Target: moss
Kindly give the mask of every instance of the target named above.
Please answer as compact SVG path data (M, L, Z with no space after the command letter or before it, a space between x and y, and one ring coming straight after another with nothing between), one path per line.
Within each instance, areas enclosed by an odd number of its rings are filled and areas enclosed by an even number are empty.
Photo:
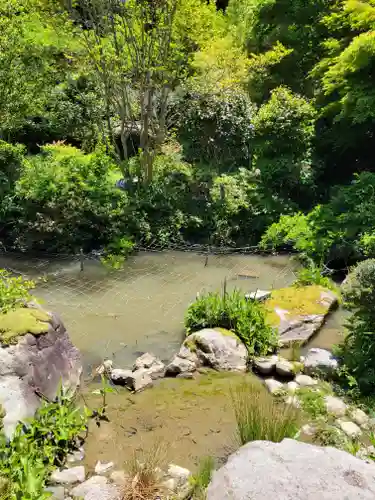
M14 343L17 341L18 337L30 333L37 335L48 332L49 323L48 325L49 316L46 313L37 309L25 308L20 308L0 315L0 341L7 344Z
M318 285L310 285L312 286L298 287L291 287L275 290L272 293L270 298L266 300L265 305L267 312L267 319L270 324L277 326L280 322L280 317L275 311L276 308L287 311L289 312L288 319L304 315L319 314L325 314L328 308L320 303L322 292L326 290Z
M229 336L234 338L239 339L239 338L234 332L224 328L219 327L215 327L214 329L219 332L224 336Z
M184 343L185 346L192 352L196 352L197 348L193 338L187 338Z

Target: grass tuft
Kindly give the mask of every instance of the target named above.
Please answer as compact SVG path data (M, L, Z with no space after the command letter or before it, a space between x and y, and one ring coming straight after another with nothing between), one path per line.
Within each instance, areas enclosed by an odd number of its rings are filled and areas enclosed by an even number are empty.
M268 393L264 390L260 391L255 389L250 384L244 384L231 391L232 400L237 426L236 437L241 446L251 441L264 440L279 442L288 437L294 437L299 428L300 420L300 411L291 405L286 405L277 401Z
M200 463L197 471L192 477L190 481L192 486L191 497L194 500L205 500L206 496L206 490L211 480L212 476L215 466L215 462L213 458L209 456L202 459Z
M153 500L159 496L163 498L163 494L165 489L162 484L160 471L166 466L166 453L164 448L158 442L154 447L147 451L135 451L132 456L125 464L126 471L129 476L129 480L125 486L123 492L122 500Z

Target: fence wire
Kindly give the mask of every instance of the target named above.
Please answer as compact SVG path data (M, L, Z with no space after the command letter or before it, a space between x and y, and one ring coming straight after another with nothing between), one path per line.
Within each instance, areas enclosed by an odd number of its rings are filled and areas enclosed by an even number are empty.
M61 315L75 345L81 350L88 370L97 365L105 358L112 358L118 366L129 367L137 355L147 351L152 352L163 359L169 359L178 348L184 335L183 321L186 308L195 298L197 294L220 289L225 279L228 290L239 288L245 291L278 288L290 284L295 278L295 264L286 256L271 256L249 255L251 247L233 249L191 245L183 248L170 247L162 251L158 248L142 250L127 260L122 270L111 271L101 264L98 254L56 255L27 257L21 254L6 252L0 254L0 267L36 281L35 296L49 309Z

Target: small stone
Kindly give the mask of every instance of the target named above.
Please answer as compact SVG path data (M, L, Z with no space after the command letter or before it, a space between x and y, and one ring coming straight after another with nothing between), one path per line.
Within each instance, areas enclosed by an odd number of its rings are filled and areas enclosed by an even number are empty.
M191 474L190 470L187 469L176 465L174 464L170 464L168 468L167 475L171 478L175 479L177 482L178 486L183 486L188 481Z
M114 369L111 374L111 379L114 383L124 385L133 391L138 392L144 389L153 385L152 379L145 369L140 369L133 372L128 370Z
M310 424L305 424L301 429L301 433L299 434L304 435L310 437L314 436L316 433L316 427Z
M282 383L274 379L268 379L264 380L264 383L271 394L275 394L283 389L283 387L284 387Z
M68 454L67 458L67 462L70 463L78 462L83 460L85 456L84 451L85 450L81 449Z
M95 467L95 473L99 475L104 475L108 472L114 467L114 463L113 462L103 463L100 461L98 461Z
M85 466L78 466L67 469L53 471L51 475L51 481L58 484L73 484L79 482L83 482L85 479Z
M290 394L294 394L298 388L299 386L299 384L298 383L294 381L291 381L287 383L287 390Z
M129 477L125 472L124 470L115 470L110 474L110 478L112 482L119 486L125 486L127 483L129 479Z
M275 360L273 356L269 358L258 358L254 359L254 363L253 364L254 370L263 375L267 375L272 374L275 369L276 365L277 357Z
M257 290L254 292L252 292L245 294L245 298L248 300L259 301L263 301L270 297L271 293L270 291L261 290Z
M155 379L164 377L165 373L165 366L163 362L154 355L149 353L145 353L136 360L133 366L133 372L142 369L144 369L153 380Z
M181 373L190 372L196 371L197 364L193 361L189 359L183 358L177 355L176 354L169 364L166 369L166 374L172 376L176 376Z
M362 427L367 425L369 421L369 417L368 416L365 412L360 409L356 408L357 409L352 410L350 414L352 420L358 425Z
M76 487L71 490L71 493L74 498L79 498L85 500L121 500L123 497L120 487L114 484L109 482L106 477L102 476L93 476L83 483Z
M338 363L330 351L324 349L316 348L311 348L306 355L304 362L304 369L305 373L310 375L317 374L323 374L329 376L337 369Z
M186 373L181 373L176 376L176 378L187 379L193 379L195 378L194 373L190 372L184 372Z
M360 428L354 423L350 421L345 421L338 419L336 423L346 435L352 438L358 437L362 432Z
M307 375L300 374L295 377L295 382L300 385L298 386L305 387L310 387L316 385L317 385L318 382L311 377Z
M109 359L105 360L104 361L96 370L96 373L100 375L102 375L105 373L110 374L112 370L113 366L113 361Z
M346 414L347 409L347 405L339 398L332 396L325 396L324 399L327 412L334 415L338 417L343 416Z
M284 377L289 377L294 376L294 367L293 363L286 360L279 360L276 364L276 373L281 376Z
M52 495L50 498L50 500L64 500L65 498L65 488L62 486L48 486L50 487L46 487L46 491L52 494Z
M172 492L176 492L178 488L178 481L174 478L170 478L168 479L167 479L161 483L163 487L164 488L168 491Z

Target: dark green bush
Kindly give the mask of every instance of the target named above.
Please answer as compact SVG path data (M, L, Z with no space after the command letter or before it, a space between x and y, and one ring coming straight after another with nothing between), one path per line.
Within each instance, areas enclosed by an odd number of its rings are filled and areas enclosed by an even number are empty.
M277 343L277 333L266 323L265 312L263 306L255 301L251 301L246 299L243 293L236 290L230 293L209 293L198 298L194 303L190 305L186 313L185 320L185 325L189 333L205 328L218 327L233 331L242 341L247 348L250 355L264 355L275 350Z
M343 296L346 306L352 313L347 325L348 333L343 343L337 348L336 353L339 357L343 366L342 372L348 377L355 381L361 393L365 395L373 394L375 390L375 269L375 259L369 259L358 264L349 275L346 283L343 289Z
M15 214L18 219L11 232L10 237L14 246L23 250L34 250L54 252L76 252L81 248L88 250L99 247L109 241L121 230L123 211L123 207L126 202L126 194L115 188L110 174L115 167L109 157L99 151L88 155L73 147L57 144L44 147L41 154L27 159L24 163L21 176L16 185L16 199L17 209Z
M242 166L249 167L251 155L251 143L253 136L253 118L255 109L244 92L229 90L217 94L201 94L187 95L180 104L180 121L178 134L184 150L184 154L188 161L211 164L225 169Z

